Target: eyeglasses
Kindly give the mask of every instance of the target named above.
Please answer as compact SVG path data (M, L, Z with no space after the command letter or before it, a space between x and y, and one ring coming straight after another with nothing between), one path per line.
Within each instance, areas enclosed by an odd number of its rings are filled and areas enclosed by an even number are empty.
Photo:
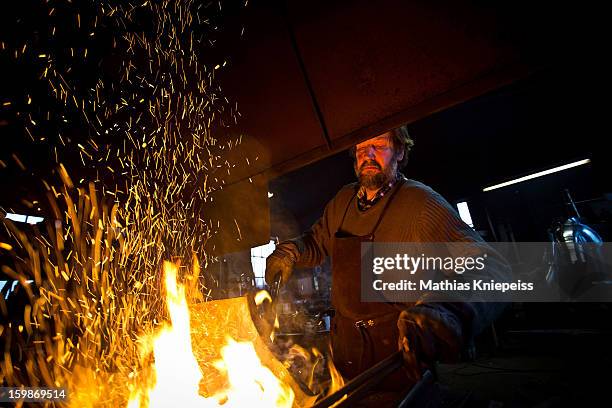
M373 149L375 153L381 153L387 151L392 147L388 145L372 144L367 144L369 145L362 146L358 148L356 148L356 155L361 156L365 155L369 152L371 147Z

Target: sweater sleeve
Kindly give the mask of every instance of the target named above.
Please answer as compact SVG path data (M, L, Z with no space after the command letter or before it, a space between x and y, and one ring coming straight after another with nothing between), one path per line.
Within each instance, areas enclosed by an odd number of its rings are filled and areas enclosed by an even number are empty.
M419 242L452 242L473 243L473 245L449 246L449 254L453 257L471 255L484 252L488 254L487 267L480 271L470 271L470 278L488 280L507 281L510 277L510 268L505 259L485 242L476 231L463 222L452 206L438 193L432 191L425 198L420 216L414 232L415 236ZM464 342L469 343L473 337L491 324L503 310L507 304L501 303L467 302L458 297L452 298L438 292L426 293L417 303L417 307L432 307L441 309L456 316L462 328ZM473 252L471 254L463 251Z

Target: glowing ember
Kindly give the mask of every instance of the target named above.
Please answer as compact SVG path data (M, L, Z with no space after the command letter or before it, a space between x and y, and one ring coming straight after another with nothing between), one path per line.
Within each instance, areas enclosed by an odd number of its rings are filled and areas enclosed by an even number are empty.
M256 304L257 305L261 305L265 300L269 300L267 301L272 302L272 300L270 294L265 290L261 290L256 294L254 299Z
M172 324L164 327L151 342L155 360L153 367L155 377L153 386L149 387L145 384L133 393L127 408L149 407L149 408L174 406L189 407L212 407L216 406L233 407L255 406L266 407L292 407L294 394L290 386L283 383L266 367L262 365L251 342L237 342L228 337L227 344L221 350L222 359L214 363L215 368L227 377L227 387L216 391L213 396L207 398L199 394L199 386L203 374L193 353L190 334L189 310L186 301L184 288L176 282L176 265L166 262L164 266L167 308L169 312Z

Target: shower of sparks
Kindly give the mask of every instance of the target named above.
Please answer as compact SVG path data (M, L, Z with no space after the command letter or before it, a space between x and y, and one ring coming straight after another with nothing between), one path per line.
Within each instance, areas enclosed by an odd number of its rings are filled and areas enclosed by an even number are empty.
M45 103L39 105L40 92L24 95L23 100L3 100L0 108L12 113L24 125L26 138L49 149L49 157L56 161L58 181L54 175L42 175L53 214L49 214L45 232L32 237L7 220L0 223L12 241L0 244L0 253L12 255L13 262L2 266L2 272L19 282L18 289L28 299L22 315L13 322L5 301L0 295L0 312L8 323L0 325L3 343L0 379L8 385L68 386L71 406L122 406L130 394L124 385L139 371L138 338L167 317L160 301L160 267L166 258L182 264L181 278L186 282L190 301L199 300L211 290L200 285L198 259L208 262L203 246L215 232L216 223L201 217L201 208L235 165L224 158L241 140L220 141L212 136L211 127L232 125L237 119L236 105L227 101L216 84L214 75L226 66L226 62L209 67L200 62L201 52L211 47L215 40L206 36L218 29L204 15L216 6L218 13L222 4L186 0L138 1L96 1L80 8L69 2L40 0L49 24L45 39L23 43L1 41L0 48L3 57L37 66L38 80L46 88ZM13 154L14 163L24 171L28 164ZM109 44L110 51L101 56L100 45ZM66 47L52 46L59 35ZM79 34L73 42L66 38L67 32ZM85 71L95 78L90 82L82 78ZM36 107L52 105L56 108L44 111ZM69 166L66 157L76 157Z

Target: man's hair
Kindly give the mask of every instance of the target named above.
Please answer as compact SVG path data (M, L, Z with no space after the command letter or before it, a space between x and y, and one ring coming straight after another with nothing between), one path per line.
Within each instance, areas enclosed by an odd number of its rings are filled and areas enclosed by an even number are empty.
M398 162L398 169L404 168L408 161L409 152L410 152L414 144L413 140L410 136L407 129L406 124L390 131L393 135L392 140L394 151L397 152L404 148L404 155L402 160ZM356 148L354 145L349 151L350 156L356 161Z
M413 139L411 138L405 125L401 126L401 127L393 129L392 132L393 136L392 141L396 152L402 149L403 146L404 151L404 155L402 159L398 164L398 169L402 169L407 164L408 160L409 153L414 145Z

